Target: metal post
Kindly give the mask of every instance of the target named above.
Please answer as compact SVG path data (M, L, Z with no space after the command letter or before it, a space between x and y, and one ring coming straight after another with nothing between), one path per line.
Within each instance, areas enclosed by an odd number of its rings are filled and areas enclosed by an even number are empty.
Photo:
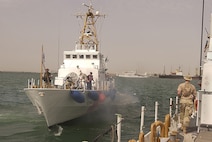
M140 132L143 132L144 119L144 115L145 107L143 105L141 108L141 119Z
M178 96L176 96L176 107L175 114L178 115Z
M29 88L33 88L34 84L34 80L35 79L31 78L31 87Z
M201 29L201 39L200 52L200 64L199 73L199 77L201 77L202 73L201 69L202 65L202 49L203 35L203 29L204 25L203 27L204 21L204 0L203 0L202 7L202 21L201 26L202 24Z
M171 97L170 99L170 106L169 110L170 108L169 113L171 118L172 116L172 107L173 103L172 105L173 102Z
M28 78L28 88L30 88L30 80Z
M158 119L158 105L159 105L157 101L155 103L155 123Z
M117 116L117 138L118 136L117 142L121 142L121 123L122 119L123 119L121 114L116 114Z

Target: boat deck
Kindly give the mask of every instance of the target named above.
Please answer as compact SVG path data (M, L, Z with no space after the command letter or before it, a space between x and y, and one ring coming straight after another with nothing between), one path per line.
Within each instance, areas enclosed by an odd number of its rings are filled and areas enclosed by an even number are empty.
M200 131L200 132L197 137L195 141L196 142L211 142L212 140L212 131L204 130Z
M177 140L178 138L180 142L211 142L212 140L212 131L211 131L204 129L205 130L201 130L198 134L197 131L192 131L191 133L191 131L185 134L182 132L179 133L177 137Z
M141 133L141 136L139 133L139 142L149 142L153 141L170 142L212 142L212 125L210 124L200 124L200 120L198 123L197 121L197 117L199 118L198 114L197 113L193 113L191 117L190 122L188 127L186 127L186 131L181 130L182 126L179 122L180 118L180 114L176 111L174 115L170 117L170 113L165 116L165 120L164 122L160 121L156 121L151 124L151 131L150 131L146 134ZM143 128L143 119L145 107L143 106L142 105L141 114L141 128ZM127 142L136 142L136 140L132 139ZM156 101L155 106L156 106L155 110L157 110L157 106L158 104ZM172 105L169 106L172 107ZM169 125L166 124L171 124Z
M187 128L187 132L185 135L181 130L179 133L177 137L177 140L178 138L180 142L211 142L212 140L212 130L211 128L201 127L200 126L200 131L201 132L197 133L197 126L195 126L196 121L195 120L197 119L191 119L190 125L191 126Z

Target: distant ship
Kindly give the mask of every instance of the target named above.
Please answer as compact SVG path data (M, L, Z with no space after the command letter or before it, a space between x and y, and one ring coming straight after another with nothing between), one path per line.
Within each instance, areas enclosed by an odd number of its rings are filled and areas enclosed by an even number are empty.
M148 78L149 77L146 73L144 74L139 74L135 71L129 71L125 72L123 74L119 74L118 77L132 78Z
M179 66L178 70L177 68L175 72L171 72L170 74L165 74L165 70L164 73L159 75L159 78L166 78L179 79L183 79L183 75L184 77L183 72ZM197 75L191 77L194 79L200 79L201 77L196 74Z

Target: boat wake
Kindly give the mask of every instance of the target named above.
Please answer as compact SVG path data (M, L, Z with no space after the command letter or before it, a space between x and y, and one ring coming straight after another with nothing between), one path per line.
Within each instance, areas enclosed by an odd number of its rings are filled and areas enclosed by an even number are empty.
M49 127L49 131L52 131L54 134L54 136L61 136L63 131L63 130L62 126L58 125L53 126Z
M58 126L58 132L53 134L56 136L61 136L63 129L59 124Z
M63 127L62 127L59 125L55 125L55 127L54 128L50 128L49 131L56 131L54 133L54 137L55 135L57 137L62 135L63 131ZM56 129L57 130L55 130L55 129Z
M121 93L117 93L116 95L116 99L113 101L117 102L114 104L119 105L127 105L137 103L139 102L139 99L137 98L135 93L133 94L127 94Z

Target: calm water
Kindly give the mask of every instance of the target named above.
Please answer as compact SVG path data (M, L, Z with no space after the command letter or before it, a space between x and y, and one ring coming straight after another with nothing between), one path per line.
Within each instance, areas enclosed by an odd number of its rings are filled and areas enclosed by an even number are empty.
M140 79L118 78L116 80L116 86L120 96L118 101L117 106L109 107L102 109L99 111L68 122L60 125L63 127L63 132L61 136L55 136L56 129L49 130L43 117L37 114L36 110L28 99L23 90L27 85L27 79L32 78L39 78L39 74L33 73L18 73L0 72L0 142L20 142L24 141L31 142L81 142L84 140L91 142L98 136L102 134L109 129L112 124L116 123L116 113L121 114L124 119L122 122L122 141L127 142L130 138L138 139L138 137L140 126L140 112L141 106L146 106L145 117L145 124L144 133L150 130L149 126L154 120L154 102L159 101L159 119L163 121L164 119L164 115L168 113L169 107L169 97L176 97L176 90L179 83L183 81L182 79L166 79L152 78ZM104 142L111 142L111 134L107 134L101 137L99 141ZM193 84L199 89L197 84L198 80L192 80Z

